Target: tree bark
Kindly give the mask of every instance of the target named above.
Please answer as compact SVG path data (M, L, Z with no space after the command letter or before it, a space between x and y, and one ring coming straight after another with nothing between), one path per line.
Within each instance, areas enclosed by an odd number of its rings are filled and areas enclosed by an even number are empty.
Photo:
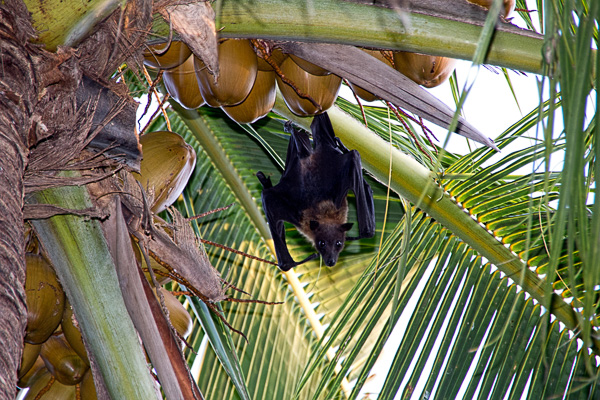
M13 398L15 394L18 367L20 363L27 315L26 311L24 287L25 277L23 211L23 178L28 156L27 135L32 125L32 110L35 93L33 89L35 81L35 73L26 47L33 30L26 22L27 12L23 5L9 0L0 7L0 197L0 340L3 344L3 349L0 353L0 398Z
M0 343L4 344L0 356L0 398L14 398L27 318L24 288L25 278L25 255L23 214L26 176L64 166L68 152L64 146L77 148L84 136L76 134L82 129L89 133L95 125L92 119L78 110L76 92L85 74L104 82L114 90L118 85L108 83L109 76L126 58L135 59L145 38L151 18L152 0L131 0L125 12L125 23L121 23L121 10L104 22L78 49L60 48L52 53L31 42L37 34L30 21L30 14L22 0L0 0ZM135 138L134 115L124 118L132 123L128 133ZM122 85L119 94L127 96L127 89Z

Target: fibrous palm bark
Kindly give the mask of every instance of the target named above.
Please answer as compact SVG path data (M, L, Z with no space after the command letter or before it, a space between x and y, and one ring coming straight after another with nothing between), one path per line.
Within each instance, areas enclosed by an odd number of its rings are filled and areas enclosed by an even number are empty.
M14 395L17 369L19 365L26 322L26 312L24 288L25 274L23 227L24 172L28 161L28 144L35 141L43 126L43 121L36 118L35 108L39 102L40 70L44 63L36 56L36 49L29 44L29 40L35 33L28 19L28 11L22 3L9 0L0 7L0 53L2 53L0 75L0 215L0 231L2 235L0 242L0 337L4 347L0 355L0 397L9 398Z
M32 43L37 33L32 26L27 6L21 0L6 0L0 4L0 249L0 340L4 346L0 356L0 398L14 397L26 323L26 309L24 289L25 275L24 214L26 194L42 187L43 177L52 175L74 157L100 129L95 129L98 122L93 117L99 98L83 104L77 102L77 90L82 88L83 75L87 75L113 88L115 84L107 84L110 76L125 58L133 56L140 43L144 40L150 18L152 1L132 1L125 9L117 11L85 36L78 49L61 47L55 52L46 51L43 47ZM121 123L134 136L135 115L129 112ZM132 110L120 104L110 116L113 117L123 109Z

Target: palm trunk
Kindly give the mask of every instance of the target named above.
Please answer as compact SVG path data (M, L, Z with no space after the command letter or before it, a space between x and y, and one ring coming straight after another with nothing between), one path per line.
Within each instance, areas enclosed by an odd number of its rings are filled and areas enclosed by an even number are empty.
M23 5L10 0L0 6L0 142L0 318L0 340L4 346L0 354L0 398L14 398L18 368L20 364L26 321L26 311L24 287L25 277L23 217L23 206L24 192L23 177L28 158L28 134L32 125L32 106L36 98L34 71L27 47L27 42L33 30L27 23L27 10Z
M152 2L147 0L130 1L126 10L125 25L120 25L121 10L105 21L98 20L96 26L84 36L77 52L69 48L62 48L52 53L31 42L37 33L31 24L29 10L21 0L6 0L0 3L0 340L3 346L0 356L0 398L13 398L16 390L17 372L20 363L26 324L24 234L24 196L37 188L30 178L39 178L39 173L64 166L84 144L87 134L98 121L79 112L76 93L79 87L85 93L85 87L81 84L84 74L106 81L127 56L133 57L145 37L150 19ZM137 140L134 135L135 107L121 105L120 110L126 110L118 126L121 132L108 132L111 144L120 139L109 135L123 133L126 139L134 139L135 145L133 150L137 151ZM100 101L96 111L102 111L104 102ZM101 96L108 96L111 91L104 91Z

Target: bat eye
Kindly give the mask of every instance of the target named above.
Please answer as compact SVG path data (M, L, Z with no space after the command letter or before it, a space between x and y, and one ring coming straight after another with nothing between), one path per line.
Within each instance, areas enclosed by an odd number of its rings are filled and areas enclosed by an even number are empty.
M317 244L319 248L325 248L326 244L323 240L318 241L318 244Z
M336 245L339 249L340 248L344 245L343 244L342 242L338 240L337 242L336 240Z

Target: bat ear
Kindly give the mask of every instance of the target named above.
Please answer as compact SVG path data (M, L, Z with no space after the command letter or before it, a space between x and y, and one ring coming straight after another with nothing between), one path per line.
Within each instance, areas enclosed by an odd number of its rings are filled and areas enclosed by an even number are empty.
M353 224L354 223L345 223L341 225L342 230L344 231L348 231L352 228Z
M311 220L309 224L310 229L314 231L315 230L319 227L319 222L312 220Z

